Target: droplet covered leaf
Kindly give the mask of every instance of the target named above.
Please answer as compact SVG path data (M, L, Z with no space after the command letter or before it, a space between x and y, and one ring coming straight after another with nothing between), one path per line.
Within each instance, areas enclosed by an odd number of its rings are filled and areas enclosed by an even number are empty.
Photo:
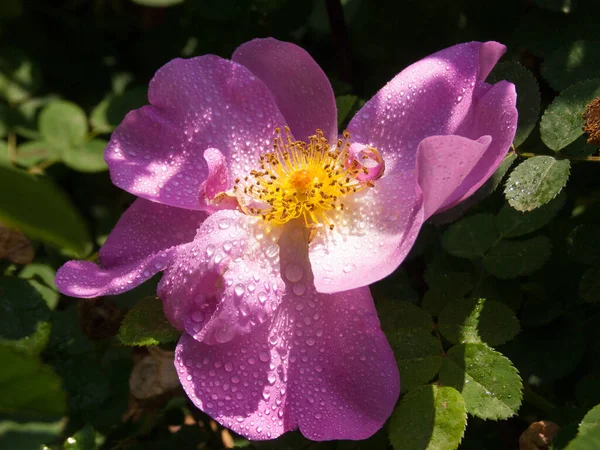
M392 447L396 450L453 450L457 448L464 434L467 418L467 414L464 401L460 394L452 387L444 386L426 385L405 395L396 408L390 421L390 429L389 436Z
M462 395L469 413L483 419L504 419L516 414L521 404L522 394L522 381L516 369L506 357L483 344L469 344L457 345L451 348L444 359L439 376L439 380L442 385L451 386L458 390Z
M505 191L505 196L511 206L520 211L530 211L547 203L557 196L566 184L570 173L570 162L567 160L558 160L549 156L536 156L525 161L520 164L514 169L506 183Z
M528 234L541 228L551 221L564 205L566 196L562 193L546 204L529 212L520 212L508 205L504 205L496 217L496 227L503 238L509 238L522 236Z
M564 90L552 103L546 110L542 117L540 124L540 131L542 140L546 146L555 151L559 151L583 135L583 114L588 103L600 96L600 78L597 78L576 84Z

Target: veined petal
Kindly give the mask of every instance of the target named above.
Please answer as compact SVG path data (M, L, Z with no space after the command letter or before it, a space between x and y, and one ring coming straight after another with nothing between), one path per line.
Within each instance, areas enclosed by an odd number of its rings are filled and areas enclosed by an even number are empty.
M316 129L321 129L328 140L334 143L337 139L337 109L333 90L326 76L320 67L306 51L294 44L267 37L267 39L255 39L240 46L233 54L232 60L245 66L265 83L275 97L277 105L285 118L292 133L297 140L307 141L308 137L315 134Z
M273 96L262 81L241 65L212 55L188 59L175 59L159 69L151 82L148 94L150 105L129 113L113 134L104 155L114 184L138 196L169 205L190 209L201 209L198 198L200 186L208 174L208 166L203 155L207 148L217 148L225 155L231 176L247 172L246 166L255 164L259 154L271 146L275 127L284 127L285 120L278 109Z
M170 263L174 247L191 241L200 225L206 217L206 213L179 209L159 204L138 198L122 216L109 236L99 253L100 266L86 261L71 261L62 266L57 273L56 282L59 291L70 296L87 298L105 295L115 295L131 289L142 283L164 268Z
M345 206L344 211L334 211L331 216L331 222L336 224L334 229L317 233L310 246L310 259L318 292L331 293L366 286L385 277L395 270L408 253L424 220L421 191L415 180L415 172L395 174L384 177L376 181L374 187L354 194L344 200Z
M193 241L177 249L171 265L167 268L158 288L158 294L164 302L165 314L174 326L183 329L196 340L209 344L220 344L249 333L269 319L277 310L284 292L284 286L279 274L279 249L277 245L278 229L270 230L266 222L242 214L238 211L222 210L211 215L202 225Z
M353 118L348 128L354 139L377 148L384 158L387 174L411 171L415 167L418 144L428 136L455 134L474 139L490 134L492 141L505 141L501 131L507 127L505 120L500 126L499 117L503 115L506 108L501 98L495 97L484 105L479 102L492 87L483 81L505 50L504 46L495 42L473 42L454 46L435 53L413 64L401 72L375 95ZM478 124L477 114L485 114L497 120ZM504 154L509 149L505 145ZM511 129L513 136L516 129Z
M399 394L399 377L394 355L381 329L369 290L365 288L330 295L318 294L314 289L306 252L306 243L299 236L305 237L304 231L287 225L281 240L281 261L286 282L286 292L281 305L271 323L265 323L244 337L221 345L205 345L184 334L176 349L176 365L183 387L194 404L224 425L251 439L272 439L289 430L298 429L311 440L364 439L376 432L390 415Z

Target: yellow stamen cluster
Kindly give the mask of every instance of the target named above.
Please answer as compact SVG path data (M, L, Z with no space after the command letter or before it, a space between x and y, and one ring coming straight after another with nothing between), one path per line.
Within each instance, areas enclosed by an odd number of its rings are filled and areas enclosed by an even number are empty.
M352 161L349 156L350 136L348 132L344 132L343 139L339 139L335 145L330 145L321 130L317 130L316 135L310 136L308 142L291 140L290 131L286 126L284 138L279 128L275 129L276 134L273 145L273 151L260 156L260 170L254 170L244 178L235 180L234 191L240 200L240 205L247 214L257 215L272 223L281 224L302 216L307 227L316 226L323 222L332 230L334 226L327 216L326 211L344 209L343 196L374 186L371 181L361 181L356 178L361 173L368 173L368 169L361 166L358 161Z

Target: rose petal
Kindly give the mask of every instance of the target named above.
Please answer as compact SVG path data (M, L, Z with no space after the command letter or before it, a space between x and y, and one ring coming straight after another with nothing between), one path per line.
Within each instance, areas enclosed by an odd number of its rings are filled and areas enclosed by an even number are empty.
M227 165L227 161L224 155L218 149L210 148L204 151L204 157L208 166L208 175L206 180L200 185L200 203L202 206L202 210L212 213L221 209L235 209L237 206L237 200L225 194L225 191L229 190L231 183L231 179Z
M321 129L327 139L331 142L337 142L337 109L333 90L324 72L309 54L303 49L291 43L278 41L272 38L267 39L255 39L240 46L233 54L232 60L245 66L266 84L275 97L278 106L297 140L307 141L308 136L313 135L317 129Z
M271 146L275 127L283 127L285 123L272 95L264 83L243 66L211 55L186 60L177 58L160 68L150 83L149 94L150 105L129 113L113 134L105 154L114 184L138 196L166 204L191 209L200 209L198 198L200 186L208 174L208 167L202 153L208 148L217 148L226 156L231 176L246 173L245 166L256 164L259 155Z
M184 334L176 348L176 365L182 385L195 405L235 432L254 440L275 438L286 431L298 428L311 440L351 439L365 439L380 429L391 413L399 394L399 377L394 355L381 330L370 292L366 288L329 295L318 294L314 289L306 252L306 242L297 238L305 232L287 227L282 238L282 267L291 269L286 277L286 294L273 322L263 325L244 337L222 345L205 345Z
M476 139L483 135L489 135L496 141L501 127L492 122L486 122L486 127L475 125L476 113L496 114L496 123L502 113L500 99L486 104L484 109L477 103L491 87L483 81L505 50L504 46L495 42L471 42L450 47L427 57L406 68L377 93L354 117L348 127L354 141L361 142L376 147L384 158L387 174L410 171L415 167L418 144L428 136L454 134ZM477 129L476 137L472 127Z
M476 141L460 136L447 135L445 136L434 136L426 138L419 144L417 160L418 182L423 193L424 209L424 218L427 219L439 209L452 202L453 194L481 159L492 141L491 136L484 136Z
M210 344L223 343L248 333L271 317L279 305L284 289L279 273L279 249L277 245L278 230L269 231L269 225L263 221L244 215L237 211L222 210L213 214L202 224L195 239L188 244L177 249L172 263L165 272L158 287L158 293L164 302L165 313L172 324L185 330L197 340Z
M69 261L57 271L56 282L59 291L66 295L88 298L103 295L115 295L131 289L142 283L164 268L171 260L173 248L193 239L197 229L206 217L205 213L179 209L154 203L138 198L122 216L99 252L99 260L102 267L88 261Z
M423 222L422 197L413 172L385 176L375 182L375 186L344 198L344 211L334 211L330 216L330 221L335 225L333 230L323 229L318 232L311 243L310 256L316 287L319 292L330 293L366 286L385 277L395 270L407 255Z

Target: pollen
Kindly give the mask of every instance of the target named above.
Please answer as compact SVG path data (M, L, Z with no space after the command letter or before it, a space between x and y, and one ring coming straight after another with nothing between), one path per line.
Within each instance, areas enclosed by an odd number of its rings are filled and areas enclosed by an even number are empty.
M343 138L331 145L320 130L316 130L316 134L309 137L308 142L294 141L291 137L290 130L286 127L283 135L279 127L275 131L272 151L259 157L259 170L250 171L249 176L236 179L234 187L241 208L245 213L261 217L265 220L277 224L283 224L297 218L302 218L307 227L312 228L325 225L330 229L334 228L329 211L344 211L344 199L357 192L374 186L373 182L360 179L365 169L362 164L350 157L350 134L344 131ZM375 149L370 149L375 154L379 155Z

